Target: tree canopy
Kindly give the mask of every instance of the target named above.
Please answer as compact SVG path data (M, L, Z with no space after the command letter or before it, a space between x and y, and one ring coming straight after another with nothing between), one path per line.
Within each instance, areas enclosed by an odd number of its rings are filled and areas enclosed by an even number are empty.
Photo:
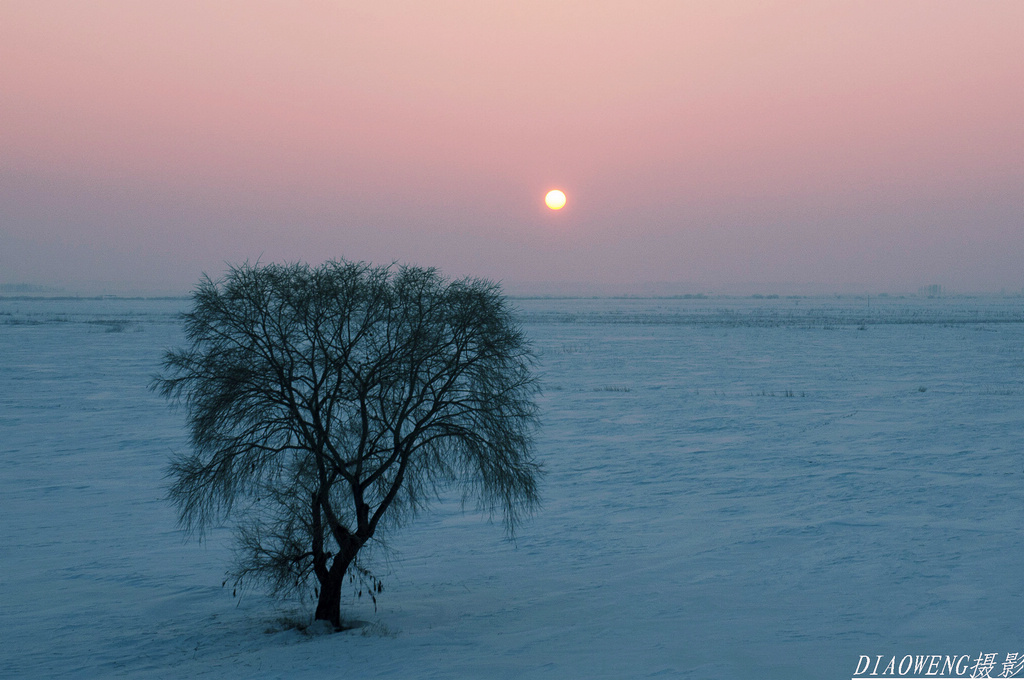
M232 517L240 551L235 573L239 581L256 580L281 593L312 587L319 598L315 617L340 625L340 588L360 549L373 538L417 515L442 489L457 487L487 513L499 514L511 534L524 514L536 509L541 468L533 455L537 386L531 349L498 285L478 279L449 281L433 269L335 261L320 265L241 265L216 282L205 276L193 292L191 310L184 315L186 347L168 352L154 388L186 409L192 451L173 459L169 468L170 495L185 529L201 534L206 527Z

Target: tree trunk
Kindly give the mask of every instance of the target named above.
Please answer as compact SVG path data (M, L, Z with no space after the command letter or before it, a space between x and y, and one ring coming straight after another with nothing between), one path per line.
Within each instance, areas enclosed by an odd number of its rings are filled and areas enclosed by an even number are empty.
M341 590L343 583L343 575L336 579L331 571L326 579L320 581L320 588L318 602L315 613L315 620L327 620L337 629L341 629L340 614Z
M335 556L332 564L325 577L319 577L320 591L314 619L328 621L338 630L342 629L340 612L341 602L341 591L348 568L358 551L357 547L350 546L339 554Z

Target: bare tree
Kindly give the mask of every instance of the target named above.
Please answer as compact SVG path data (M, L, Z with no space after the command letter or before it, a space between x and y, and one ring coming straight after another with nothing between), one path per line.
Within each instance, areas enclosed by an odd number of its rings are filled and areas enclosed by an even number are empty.
M341 587L359 552L375 535L416 515L441 489L456 485L485 511L501 514L510 535L521 516L537 507L540 468L532 453L537 388L531 350L497 285L483 280L447 281L434 270L338 261L313 268L306 265L245 265L231 269L221 282L204 277L193 294L192 309L185 316L186 348L168 352L153 388L186 408L193 452L175 458L169 467L170 493L184 527L195 534L228 517L233 518L239 545L238 580L259 580L279 594L312 586L319 599L314 617L340 626Z

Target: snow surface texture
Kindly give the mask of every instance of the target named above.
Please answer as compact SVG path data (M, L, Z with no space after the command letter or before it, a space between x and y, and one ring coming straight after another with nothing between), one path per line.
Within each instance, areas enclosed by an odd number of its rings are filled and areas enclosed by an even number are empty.
M333 636L302 633L291 622L309 623L311 608L221 586L231 547L228 529L214 530L205 543L183 542L164 492L164 468L171 453L187 447L183 416L146 388L167 347L180 345L182 300L0 300L0 676L7 678L378 678L850 678L860 655L1024 652L1024 543L1024 456L1024 305L1020 299L872 300L518 300L526 328L540 357L545 389L538 454L546 467L543 510L508 544L500 528L446 499L393 539L394 553L376 556L375 571L386 583L376 611L368 598L346 593L345 616L362 627Z

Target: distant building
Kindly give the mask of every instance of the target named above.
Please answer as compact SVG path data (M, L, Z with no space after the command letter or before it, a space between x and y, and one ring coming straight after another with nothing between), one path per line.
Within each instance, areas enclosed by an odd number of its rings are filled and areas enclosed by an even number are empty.
M938 284L932 284L919 288L918 292L920 296L925 296L931 298L941 297L943 293L942 286Z

